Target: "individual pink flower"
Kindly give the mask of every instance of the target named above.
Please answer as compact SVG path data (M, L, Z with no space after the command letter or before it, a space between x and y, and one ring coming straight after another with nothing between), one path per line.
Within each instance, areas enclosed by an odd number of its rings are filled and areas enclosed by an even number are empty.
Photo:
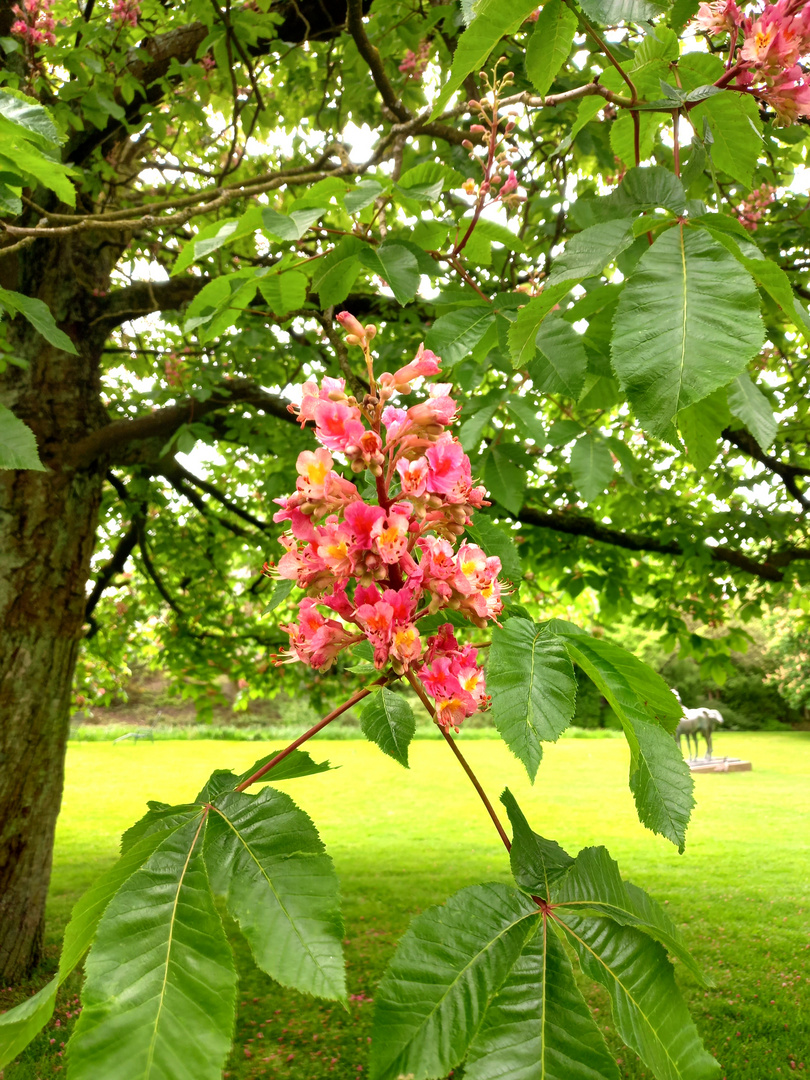
M502 197L506 196L517 190L518 186L518 182L516 174L514 170L511 169L506 180L500 189L499 195Z
M360 549L371 549L373 545L372 534L375 523L385 517L385 511L379 506L366 504L362 501L355 501L347 507L344 514L344 520L352 531L354 544Z
M471 479L470 463L460 444L447 433L446 433L427 449L428 475L427 486L429 490L437 494L450 494L465 484L469 487Z
M742 15L734 0L715 0L715 2L707 2L701 3L696 17L696 21L702 30L713 35L732 29L740 25L742 21Z
M331 454L325 449L319 449L315 451L302 451L299 455L296 462L296 469L300 478L297 485L307 499L314 501L320 500L324 498L326 481L332 469L333 461Z
M355 613L356 620L365 632L366 636L373 648L375 666L379 669L385 666L390 654L390 646L393 628L393 610L390 604L382 600L374 604L365 604L358 607Z
M319 530L319 542L317 548L317 554L337 579L349 578L354 569L354 561L350 552L350 547L353 538L351 530L344 524L340 524L335 520L328 520Z
M428 377L439 373L441 360L432 351L424 349L424 344L420 344L415 359L392 374L384 373L380 378L380 383L393 385L395 389L403 393L410 393L410 383L415 379L421 377Z
M316 436L323 445L334 451L345 451L346 447L358 444L365 432L359 409L348 405L344 402L325 400L319 400L312 411L316 426Z
M371 536L382 559L387 564L392 565L398 563L407 550L409 538L409 520L407 516L389 512L388 516L377 520L371 530Z
M421 654L422 645L418 631L414 624L410 623L393 631L391 649L391 656L400 662L405 668L409 667L417 661Z
M429 388L430 396L427 400L409 408L407 414L409 425L413 428L423 428L437 426L444 427L454 422L457 416L457 403L451 398L447 392L450 388L450 384L437 384Z
M420 498L426 494L429 467L426 457L421 456L412 460L398 458L396 465L396 470L400 478L402 495L412 498Z

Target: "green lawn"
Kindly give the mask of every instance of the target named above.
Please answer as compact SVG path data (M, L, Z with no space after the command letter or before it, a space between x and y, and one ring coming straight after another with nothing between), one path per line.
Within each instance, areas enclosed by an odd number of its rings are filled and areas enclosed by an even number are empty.
M622 740L564 740L548 748L534 788L510 753L498 741L468 740L464 752L494 798L508 784L535 828L574 851L591 843L606 843L626 875L663 901L717 988L705 992L685 975L680 979L700 1029L730 1080L767 1080L810 1068L810 734L720 733L715 752L751 759L754 772L697 776L697 805L684 856L639 826L626 782L627 750ZM349 1012L278 988L254 968L244 946L237 946L242 977L236 1046L225 1075L237 1080L262 1077L345 1080L365 1076L374 986L397 939L413 914L473 881L508 879L507 858L471 787L444 744L425 740L412 744L409 773L364 742L315 740L309 747L317 761L328 757L338 771L280 784L312 815L336 863L343 884L350 999ZM48 957L36 987L56 963L58 934L77 895L115 858L119 833L141 813L147 797L178 802L193 796L213 767L245 768L266 749L254 744L195 741L127 744L79 743L69 748L65 802L58 830L50 915ZM6 1080L32 1080L61 1072L60 1048L70 1030L79 982L75 978L62 999L56 1019L17 1064L6 1070ZM623 1049L614 1036L605 996L586 988L627 1078L649 1076L633 1054ZM0 1009L19 999L17 992L0 995Z

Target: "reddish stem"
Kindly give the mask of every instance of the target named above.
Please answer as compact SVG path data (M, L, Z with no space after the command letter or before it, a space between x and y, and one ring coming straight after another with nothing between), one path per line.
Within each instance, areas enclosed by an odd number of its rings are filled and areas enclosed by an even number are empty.
M452 737L442 725L437 725L474 787L485 807L508 853L511 848L511 842L499 820L495 811L483 788ZM421 683L410 670L406 673L408 680L428 712L435 721L435 709L427 696Z
M325 717L294 741L238 786L235 790L241 792L263 777L270 770L301 745L316 734L332 721L371 693L374 686L386 684L391 676L383 676L370 686L357 692L340 706Z

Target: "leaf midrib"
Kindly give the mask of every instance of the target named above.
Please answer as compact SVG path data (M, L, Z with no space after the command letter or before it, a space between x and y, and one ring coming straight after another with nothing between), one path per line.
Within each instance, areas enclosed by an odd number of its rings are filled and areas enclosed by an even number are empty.
M144 1076L148 1077L151 1072L155 1051L160 1019L164 1005L168 981L169 966L180 893L183 886L188 868L203 826L208 814L203 813L191 844L179 878L172 908L163 977L150 1043L147 1054L146 1066Z
M538 911L533 909L516 918L505 927L471 958L465 966L458 971L454 979L447 986L444 992L427 1015L423 1019L408 1039L404 1046L400 1048L395 1057L390 1059L386 1067L390 1066L395 1061L412 1045L416 1036L427 1024L446 999L454 987L469 968L509 931L526 919L537 915ZM501 987L497 987L489 997L489 1004ZM482 1019L486 1012L485 1008L482 1012Z
M302 936L294 920L282 900L271 879L247 841L227 816L223 813L222 809L216 806L212 807L232 831L256 865L274 896L280 908L301 944L304 950L310 957L327 982L331 983L329 975Z
M684 1076L665 1044L659 1037L657 1032L651 1021L636 999L630 992L619 977L593 948L570 927L564 921L560 921L566 932L578 941L604 969L621 989L636 1008L653 1036L655 1041L662 1049L675 1070L677 1076Z

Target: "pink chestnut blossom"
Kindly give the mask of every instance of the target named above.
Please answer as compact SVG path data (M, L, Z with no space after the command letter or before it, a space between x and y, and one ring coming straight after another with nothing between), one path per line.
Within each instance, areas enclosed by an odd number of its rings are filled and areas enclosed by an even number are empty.
M360 403L347 394L342 378L304 385L300 407L293 409L301 423L313 422L321 448L299 454L295 492L279 500L274 520L288 522L291 530L281 539L285 552L274 573L296 582L310 594L299 606L298 622L284 627L291 641L286 657L326 670L341 650L364 638L372 646L376 668L400 675L417 673L436 702L435 719L443 728L456 727L486 703L484 675L473 647L460 648L448 623L424 645L418 620L450 606L481 627L501 612L500 562L472 543L457 544L474 508L486 504L484 488L473 486L469 458L446 427L456 420L457 408L448 383L427 387L428 398L407 410L386 404L394 392L409 393L412 378L439 375L440 359L420 346L415 359L392 374L384 373ZM341 453L354 471L369 469L374 476L378 502L367 502L336 467L333 452ZM358 328L347 313L341 324L359 339ZM326 618L319 609L322 605L334 617Z

